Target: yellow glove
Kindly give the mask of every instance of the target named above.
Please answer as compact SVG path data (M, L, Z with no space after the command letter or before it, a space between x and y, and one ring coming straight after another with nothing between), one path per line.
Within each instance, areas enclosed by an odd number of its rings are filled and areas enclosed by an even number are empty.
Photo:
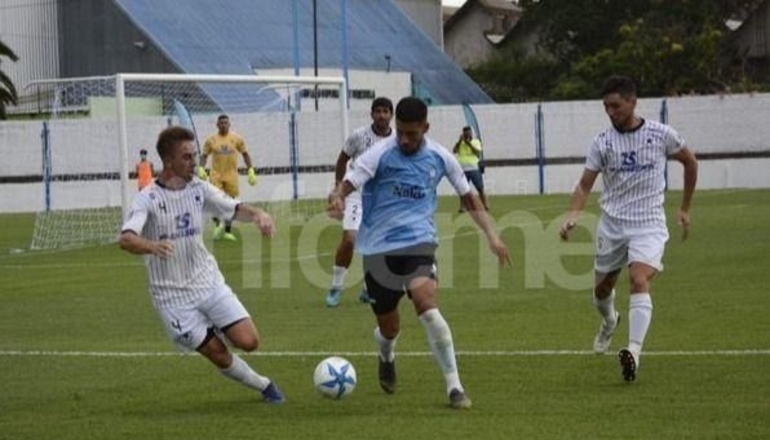
M248 170L248 181L249 185L253 186L256 185L257 181L257 177L256 172L254 167L250 167Z
M204 181L208 179L208 174L207 174L205 169L203 166L199 166L197 170L197 172L199 179Z

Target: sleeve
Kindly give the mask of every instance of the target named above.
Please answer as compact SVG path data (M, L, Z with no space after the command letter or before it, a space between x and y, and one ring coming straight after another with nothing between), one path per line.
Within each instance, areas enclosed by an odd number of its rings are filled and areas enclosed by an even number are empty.
M482 146L481 142L477 139L472 139L470 143L470 146L477 151L482 151Z
M389 142L382 142L375 148L371 148L367 150L360 156L356 160L346 174L343 180L349 181L356 189L360 189L366 182L373 178L379 165L380 160L390 144Z
M236 138L235 147L238 152L242 154L247 152L247 150L244 139L240 136L236 134Z
M150 204L146 197L140 193L134 200L127 216L121 228L121 232L131 231L140 236L149 216Z
M585 168L592 171L601 171L603 167L603 161L601 155L601 150L600 146L604 137L602 135L598 135L594 140L587 154L586 159Z
M470 185L461 166L455 157L441 147L440 151L445 165L446 172L446 176L458 195L463 196L467 194L471 191Z
M232 219L234 217L236 208L240 201L229 196L221 190L207 181L202 181L201 184L203 189L204 203L204 210L215 215L228 219Z
M202 154L207 155L207 156L212 154L213 150L213 141L211 137L208 137L205 142L204 145Z
M663 140L664 139L665 152L666 156L674 154L680 150L685 146L685 142L676 130L670 126L665 125L664 134Z
M361 137L358 132L354 132L349 136L346 139L342 149L343 152L350 157L355 157L359 150L359 146Z

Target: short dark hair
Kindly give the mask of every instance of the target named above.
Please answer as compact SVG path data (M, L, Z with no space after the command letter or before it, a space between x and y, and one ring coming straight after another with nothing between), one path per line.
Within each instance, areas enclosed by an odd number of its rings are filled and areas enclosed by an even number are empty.
M462 130L462 131L466 132L464 131L472 131L471 127L469 126L464 126Z
M141 154L139 155L147 155L148 153L146 149L141 149L139 153Z
M622 96L636 96L637 91L635 82L630 77L622 75L612 75L605 80L602 89L602 97L616 92Z
M228 119L229 121L229 116L226 114L220 114L217 119L217 123L218 122L223 119Z
M385 97L377 97L372 101L371 108L372 113L376 108L381 107L388 109L390 113L393 113L393 103L389 98Z
M195 141L195 134L189 129L179 126L172 126L163 130L159 135L156 146L158 155L164 160L171 157L178 145L185 141Z
M427 120L427 106L421 99L414 97L405 97L399 101L396 107L396 119L403 122L422 122Z

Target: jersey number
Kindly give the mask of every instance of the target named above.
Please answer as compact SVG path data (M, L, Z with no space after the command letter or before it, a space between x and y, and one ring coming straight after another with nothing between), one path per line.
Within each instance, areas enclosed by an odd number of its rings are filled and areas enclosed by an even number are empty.
M181 215L176 216L175 218L176 222L176 226L178 230L185 229L189 227L190 225L190 213L188 212Z
M623 165L626 166L631 166L636 165L637 161L636 160L636 151L630 151L632 152L625 153L621 153L623 158Z

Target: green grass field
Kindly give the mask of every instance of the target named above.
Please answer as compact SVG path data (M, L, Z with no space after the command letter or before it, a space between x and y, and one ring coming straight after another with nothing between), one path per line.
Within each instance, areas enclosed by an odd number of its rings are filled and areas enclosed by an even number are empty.
M636 383L623 383L615 357L589 353L599 319L590 302L592 260L589 229L580 229L568 245L557 241L558 218L569 204L566 196L493 197L493 212L516 259L513 269L495 271L490 254L466 218L457 216L455 198L443 199L438 224L442 238L439 257L442 284L440 307L452 328L462 379L475 406L467 412L448 409L442 380L409 302L401 302L403 330L397 346L399 385L396 395L384 395L377 384L371 312L356 302L360 283L347 289L340 308L328 310L323 301L340 229L319 215L305 226L281 220L279 235L271 242L261 241L252 227L239 226L240 243L215 243L213 249L227 280L253 314L264 341L259 353L244 358L283 387L289 401L281 406L264 405L254 393L221 377L200 356L179 356L165 337L149 300L142 261L111 246L63 252L11 252L28 246L34 221L31 215L0 215L0 371L4 372L0 397L0 439L416 439L770 439L770 265L770 191L706 191L695 194L690 239L682 244L677 227L672 224L664 272L652 285L655 313ZM330 354L345 354L357 368L359 383L354 393L342 402L325 399L314 391L311 377L316 362ZM619 309L627 314L627 281L619 284ZM628 329L624 323L616 335L613 350L625 344ZM680 193L668 193L667 211L672 218ZM360 279L359 259L349 280Z

